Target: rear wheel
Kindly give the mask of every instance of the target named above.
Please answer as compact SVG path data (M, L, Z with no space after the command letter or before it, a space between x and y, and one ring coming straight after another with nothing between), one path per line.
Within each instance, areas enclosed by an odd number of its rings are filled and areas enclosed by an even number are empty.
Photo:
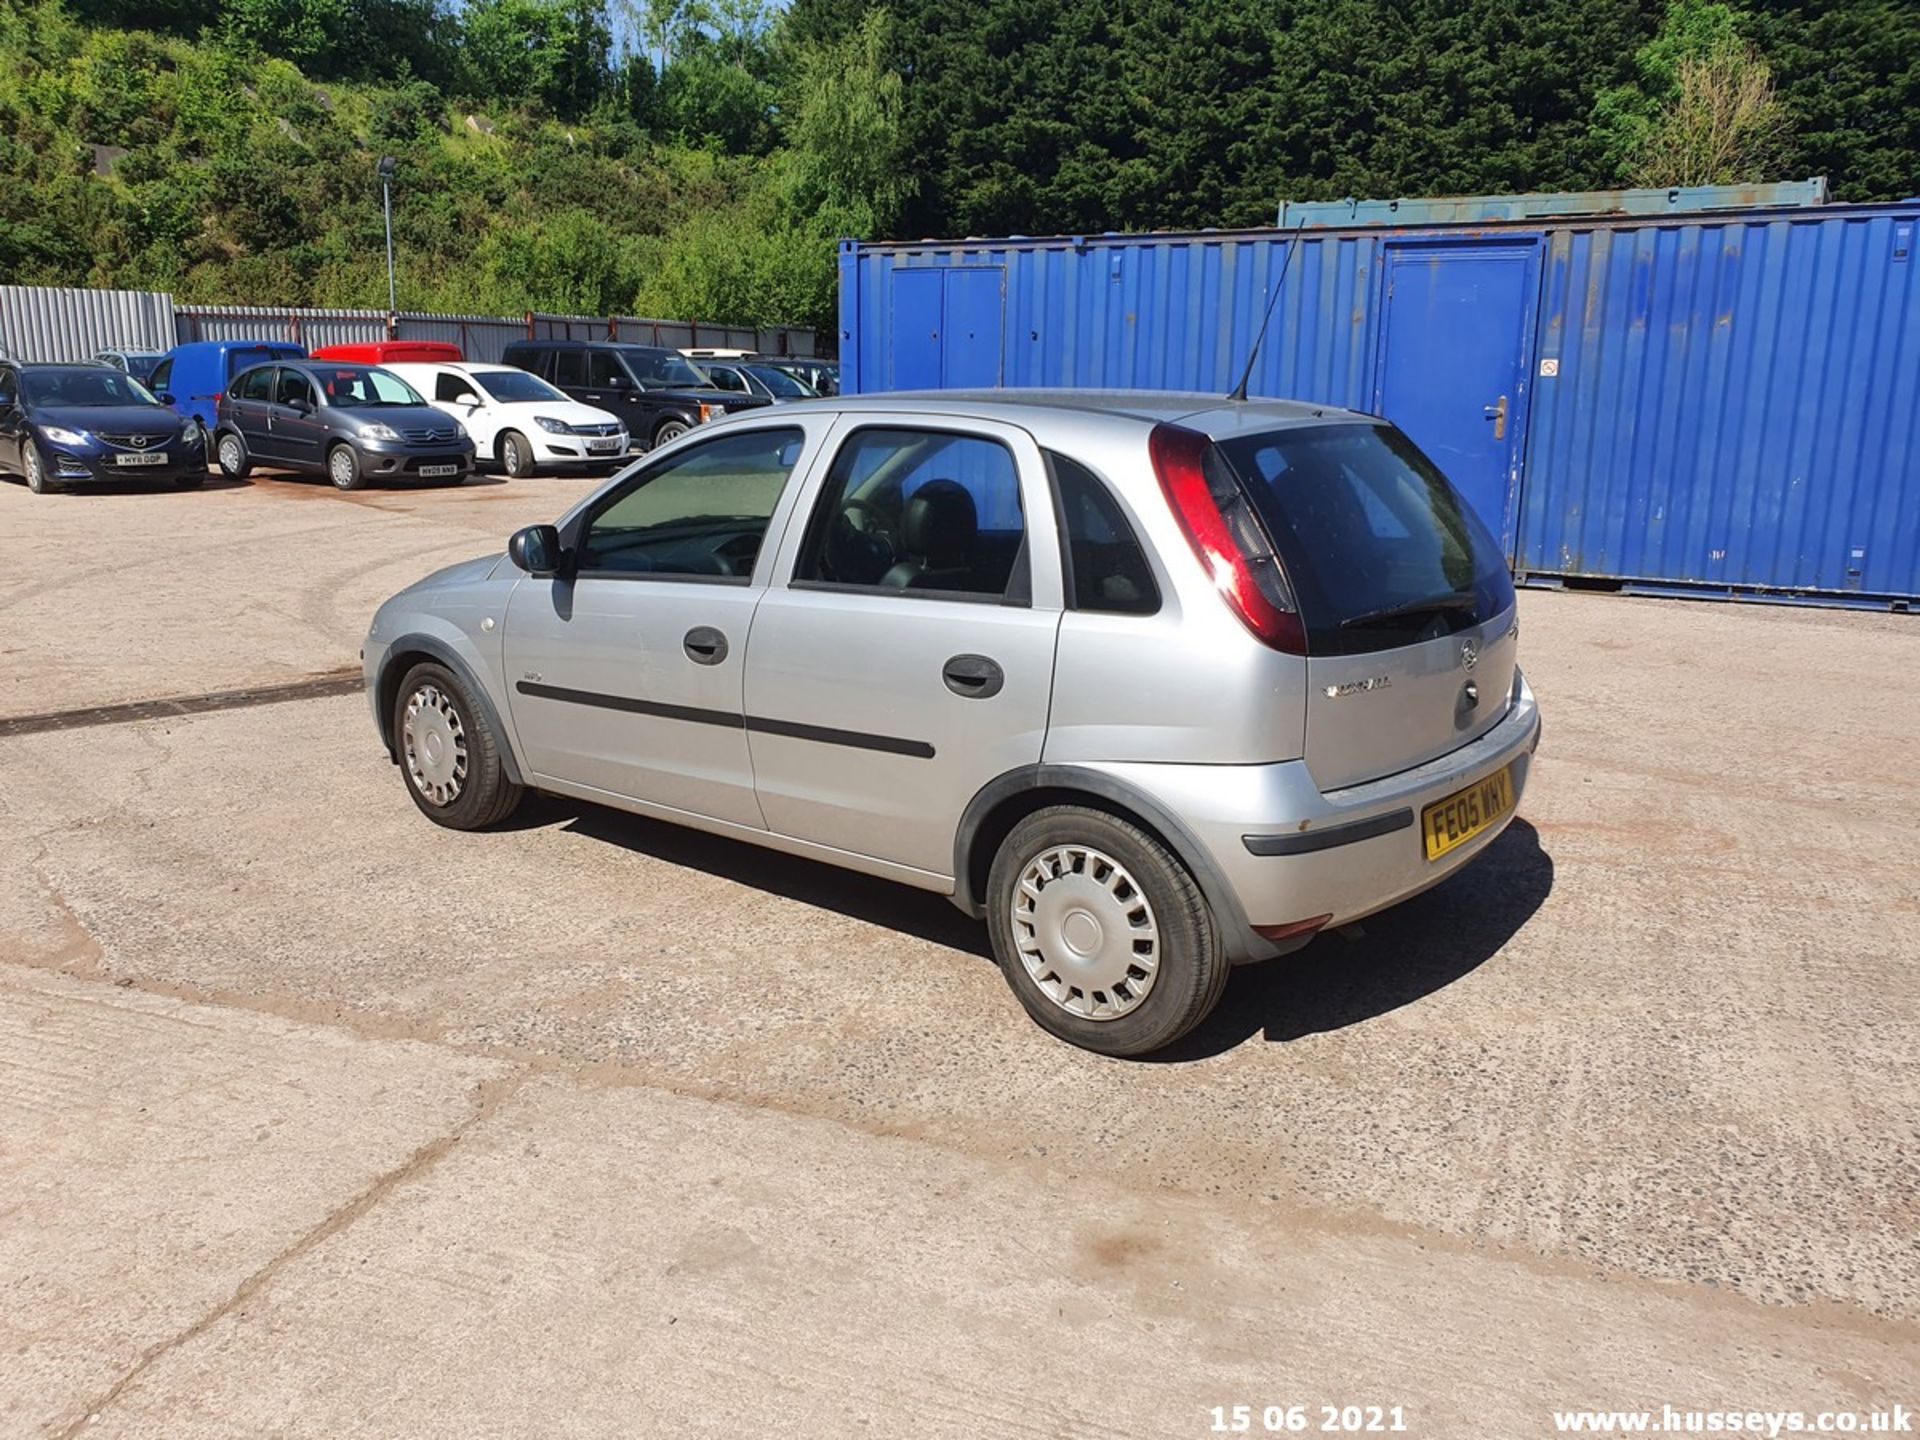
M37 442L30 439L23 444L23 471L29 490L36 494L52 493L59 488L53 479L50 469Z
M1112 1056L1140 1056L1165 1048L1197 1026L1217 1005L1231 970L1213 916L1192 875L1164 845L1139 827L1103 812L1071 805L1039 810L1014 826L993 860L988 883L988 919L993 948L1009 984L1033 1019L1052 1034L1084 1048Z
M327 474L332 484L339 490L350 491L362 488L364 479L356 453L349 444L337 444L327 453Z
M438 825L470 831L500 822L518 806L524 790L508 778L501 760L500 742L488 724L484 711L458 676L443 665L427 661L412 667L399 686L392 723L396 750L408 790L418 808Z
M657 448L687 433L691 427L683 420L669 419L661 424L655 431L651 442L653 448Z
M502 467L509 478L522 478L531 474L534 467L534 460L532 448L526 437L516 431L508 430L502 436L499 443L499 451Z
M251 460L244 442L237 433L228 430L219 436L216 446L216 459L223 476L232 480L244 480L250 474Z

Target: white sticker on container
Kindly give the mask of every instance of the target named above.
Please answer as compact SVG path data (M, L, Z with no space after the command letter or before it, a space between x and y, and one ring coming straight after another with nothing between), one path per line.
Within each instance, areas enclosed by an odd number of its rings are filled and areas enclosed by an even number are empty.
M1547 378L1558 377L1560 363L1558 357L1549 357L1541 359L1539 372L1542 377Z

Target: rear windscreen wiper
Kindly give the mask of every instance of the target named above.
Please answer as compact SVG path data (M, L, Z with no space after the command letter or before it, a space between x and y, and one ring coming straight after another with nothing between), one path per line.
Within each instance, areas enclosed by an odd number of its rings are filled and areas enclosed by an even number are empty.
M1479 605L1476 597L1470 593L1448 593L1364 612L1341 621L1341 628L1362 628L1425 616L1455 613L1473 614Z

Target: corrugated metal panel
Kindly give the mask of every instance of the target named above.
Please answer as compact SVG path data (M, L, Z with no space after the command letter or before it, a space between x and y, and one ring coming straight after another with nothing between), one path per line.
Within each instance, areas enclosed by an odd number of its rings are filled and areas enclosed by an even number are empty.
M1554 233L1550 240L1541 322L1542 376L1535 390L1518 563L1526 571L1726 587L1920 596L1920 261L1912 256L1913 211L1890 210Z
M1580 192L1540 192L1524 194L1303 202L1281 202L1276 223L1281 228L1344 228L1358 225L1417 226L1612 214L1655 216L1709 211L1821 205L1828 201L1826 177L1813 177L1803 181L1740 185L1622 189Z
M395 339L432 341L457 345L468 360L496 364L502 359L506 345L516 340L527 338L528 328L524 317L452 316L413 312L396 316Z
M80 362L107 348L135 348L165 351L175 343L175 311L171 295L149 292L16 286L0 286L0 352L22 362Z
M265 339L291 341L312 350L331 345L373 342L389 338L385 312L343 309L184 305L177 308L178 334L180 341Z
M970 346L993 331L1002 384L1227 391L1237 379L1273 278L1297 243L1251 390L1374 410L1387 247L1544 243L1537 309L1524 454L1517 469L1516 569L1530 574L1707 587L1711 593L1920 600L1920 204L1890 206L1830 206L1651 219L1623 216L1450 227L1234 232L933 242L841 249L841 352L846 393L891 389L900 373L937 385L944 370L981 374L973 353L947 354L959 322ZM944 314L921 283L895 293L897 276L931 270L970 272L961 314ZM1000 315L979 303L981 271L1000 271Z

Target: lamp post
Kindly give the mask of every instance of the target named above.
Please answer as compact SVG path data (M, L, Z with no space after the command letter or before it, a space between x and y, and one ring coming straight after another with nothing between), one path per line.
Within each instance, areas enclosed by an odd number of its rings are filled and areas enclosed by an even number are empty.
M396 160L390 156L384 156L378 163L377 171L382 182L386 239L387 265L389 284L389 315L397 313L397 291L395 277L391 204L391 181L396 169Z

